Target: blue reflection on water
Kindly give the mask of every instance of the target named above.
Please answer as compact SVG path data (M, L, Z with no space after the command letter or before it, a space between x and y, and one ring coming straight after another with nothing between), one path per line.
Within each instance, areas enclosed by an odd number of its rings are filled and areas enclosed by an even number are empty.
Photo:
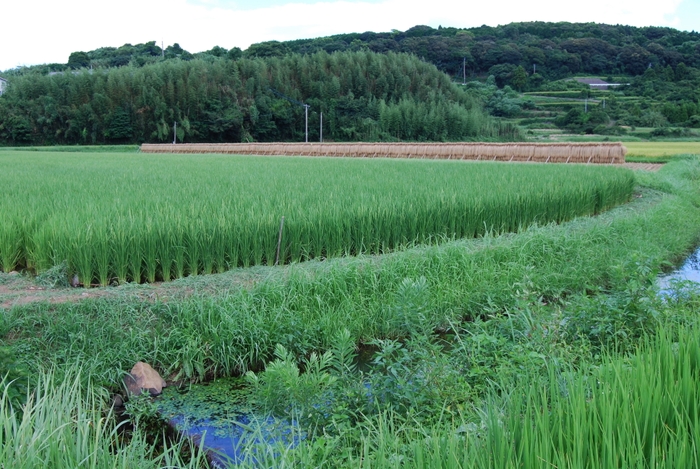
M670 274L659 279L660 295L668 297L676 297L684 291L691 290L697 290L700 286L700 248L698 248L685 262L680 268Z
M304 437L304 433L292 418L275 418L263 413L250 398L243 378L223 378L215 381L184 387L168 387L155 401L156 407L162 418L181 435L191 440L195 446L200 447L204 450L215 468L225 468L244 462L251 462L255 464L273 459L278 455L296 446Z
M246 461L255 462L256 450L262 445L278 448L291 448L296 446L303 437L298 428L293 422L272 417L258 418L246 415L238 415L233 419L221 420L216 418L193 421L185 415L176 415L169 420L170 424L176 428L182 434L192 439L196 446L202 445L204 450L208 452L214 467L225 468Z

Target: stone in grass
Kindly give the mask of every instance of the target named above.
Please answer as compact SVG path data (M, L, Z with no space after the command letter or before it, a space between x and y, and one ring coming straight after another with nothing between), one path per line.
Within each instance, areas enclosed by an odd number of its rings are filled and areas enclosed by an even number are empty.
M124 381L127 389L130 395L139 396L144 389L149 392L152 397L161 394L162 390L167 384L160 375L149 365L143 362L137 362L132 369L131 372L124 377Z

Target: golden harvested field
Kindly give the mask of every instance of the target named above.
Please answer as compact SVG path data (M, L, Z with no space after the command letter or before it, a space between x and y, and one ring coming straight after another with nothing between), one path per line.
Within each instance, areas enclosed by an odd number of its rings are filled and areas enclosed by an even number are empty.
M625 142L624 145L627 149L627 156L635 156L656 157L671 156L681 154L700 154L700 141L696 142Z

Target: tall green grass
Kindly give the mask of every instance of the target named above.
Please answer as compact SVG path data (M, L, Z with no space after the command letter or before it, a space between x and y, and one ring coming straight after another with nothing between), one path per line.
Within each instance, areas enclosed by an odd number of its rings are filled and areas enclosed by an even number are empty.
M337 346L321 357L313 355L304 362L305 373L299 375L297 361L281 348L263 373L247 375L257 397L276 415L298 415L299 433L308 437L298 448L252 444L247 449L263 467L306 467L361 468L523 468L698 467L700 438L700 323L697 316L700 289L690 290L674 299L658 300L650 289L636 307L656 314L639 315L646 327L640 336L622 335L630 328L617 329L617 340L630 346L607 347L594 353L586 340L575 339L557 330L557 315L549 316L543 308L536 308L537 315L528 316L527 308L513 309L508 316L494 316L484 322L467 323L455 336L456 345L446 350L421 333L402 344L385 341L373 360L374 367L358 378L356 371L335 364L351 362L339 358L338 349L348 347L340 334ZM490 369L481 371L487 378L483 392L476 394L470 384L481 363ZM589 308L587 314L602 316L609 314ZM636 291L635 281L628 285Z
M400 431L392 429L387 419L367 428L363 441L365 460L349 461L348 467L394 468L399 458L404 468L533 468L540 467L608 469L612 467L683 468L698 467L700 460L700 409L698 405L700 376L700 332L696 326L665 329L656 337L647 337L631 357L609 356L599 365L587 370L551 367L548 378L542 383L537 378L509 384L509 393L488 399L477 423L465 421L459 426L435 429L407 426ZM317 459L306 453L305 459Z
M329 348L337 331L346 327L359 342L381 337L403 337L410 333L417 313L402 306L404 299L416 294L424 328L440 328L484 315L501 313L515 307L523 296L532 296L550 304L564 304L572 295L614 291L635 277L640 264L655 273L672 260L680 260L697 241L700 212L695 204L678 196L643 190L635 201L595 217L584 217L565 224L531 227L514 236L488 236L475 240L460 240L379 256L362 256L291 265L280 268L259 267L246 271L240 270L208 279L180 280L182 288L196 291L189 299L152 303L126 297L68 305L42 304L13 308L0 318L0 335L22 345L24 352L39 364L78 359L98 376L101 383L119 380L119 370L130 368L136 360L145 360L160 369L193 379L237 374L261 365L279 343L297 356ZM678 190L695 190L692 181L683 178L700 168L697 160L677 161L653 176L658 181L676 181Z
M173 445L165 441L149 442L149 436L137 427L127 434L121 425L116 424L114 416L106 407L105 389L89 385L84 387L78 367L74 366L60 372L61 379L52 372L43 372L38 375L38 382L34 383L25 403L21 408L13 407L9 395L11 383L5 380L0 383L0 467L17 469L54 468L157 468L170 467L193 468L202 467L204 460L203 454L197 450L188 461L181 454L185 441Z
M496 233L517 231L535 223L563 222L577 216L595 214L630 199L634 183L633 173L619 168L552 165L516 165L436 161L357 160L239 157L210 155L44 154L0 152L0 268L7 272L21 267L39 273L65 261L83 285L164 280L223 271L240 266L274 265L280 218L285 217L281 262L293 262L346 255L385 253L403 246Z
M412 350L405 361L399 339L382 341L398 352L385 366L387 383L372 382L395 393L387 397L405 404L398 412L382 409L372 419L361 415L296 447L253 447L258 467L456 467L695 467L698 443L698 398L700 337L697 295L663 302L636 296L662 266L679 259L700 239L699 159L679 159L640 180L666 193L644 189L633 202L596 217L526 229L516 236L486 236L478 240L462 240L408 250L381 257L367 256L224 274L216 290L163 304L128 299L86 301L77 304L17 306L0 314L0 343L5 351L0 362L33 371L51 363L70 377L61 384L53 379L33 395L44 406L25 422L9 410L7 397L0 401L1 463L8 467L43 467L50 456L58 462L52 467L68 467L88 451L101 467L115 467L102 448L117 435L109 423L85 451L85 419L74 418L102 406L99 390L87 395L75 381L115 385L136 360L147 360L166 375L201 379L261 368L279 343L295 358L335 347L339 330L347 329L349 344L381 338L404 338L415 333L428 335L436 328L458 329L464 343L443 355L434 347ZM185 462L167 462L137 435L134 447L110 446L121 467L187 467ZM628 347L607 347L597 328L611 323L610 337L625 341ZM64 372L73 362L82 365L81 376ZM56 404L73 402L76 396L87 396L82 407ZM71 421L46 416L49 405L53 413L74 416ZM56 447L69 448L68 455L56 455ZM28 448L23 462L16 455ZM410 384L429 383L421 389ZM190 278L182 286L196 285Z

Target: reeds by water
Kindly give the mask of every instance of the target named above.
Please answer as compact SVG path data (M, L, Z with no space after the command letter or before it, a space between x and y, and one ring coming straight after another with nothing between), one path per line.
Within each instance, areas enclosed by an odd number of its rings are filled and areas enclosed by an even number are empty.
M78 366L74 365L61 373L60 378L55 371L41 372L21 409L13 407L9 398L12 383L0 378L0 467L18 469L33 469L38 467L99 469L104 468L136 468L153 469L166 467L199 468L205 464L204 454L195 448L189 461L182 453L186 442L172 443L156 439L156 443L150 442L147 434L136 426L126 439L112 411L106 411L107 402L105 389L89 384L84 387Z

